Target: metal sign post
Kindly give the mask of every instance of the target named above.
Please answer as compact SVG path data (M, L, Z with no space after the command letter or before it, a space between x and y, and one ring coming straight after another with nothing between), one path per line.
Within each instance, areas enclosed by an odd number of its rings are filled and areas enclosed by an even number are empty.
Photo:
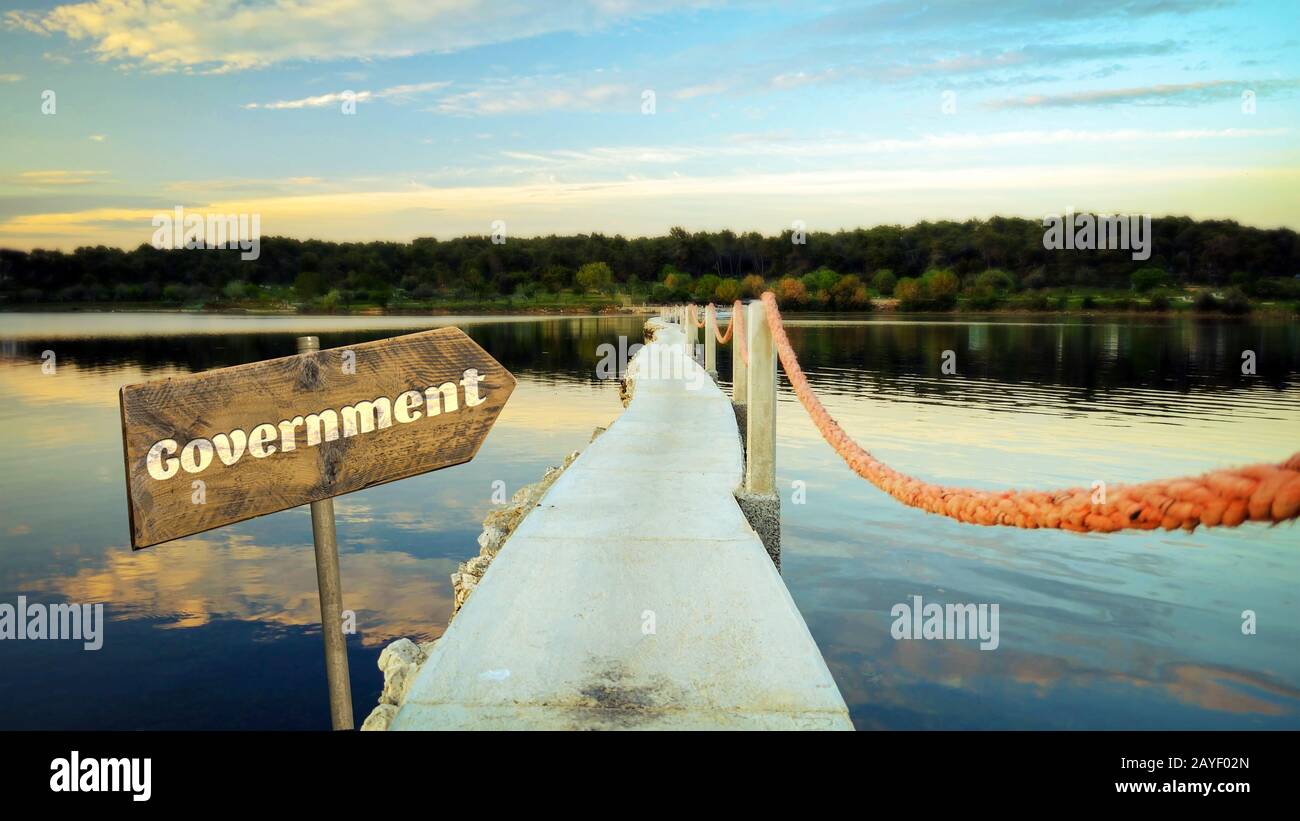
M121 387L120 400L131 546L137 550L260 516L310 504L332 727L351 730L353 723L333 497L472 461L517 383L512 374L457 328L448 327L322 351L317 336L298 337L296 355Z
M327 498L310 504L325 656L332 726L334 730L349 730L354 728L349 671L345 638L342 631L342 596L333 499ZM297 339L297 353L308 353L320 350L319 339L315 336L304 336Z

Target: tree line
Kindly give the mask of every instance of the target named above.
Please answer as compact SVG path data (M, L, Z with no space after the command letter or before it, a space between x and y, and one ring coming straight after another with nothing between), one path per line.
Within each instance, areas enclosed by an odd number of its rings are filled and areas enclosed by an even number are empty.
M1195 285L1234 287L1257 298L1299 299L1300 249L1295 230L1250 228L1231 221L1167 217L1153 218L1152 258L1136 263L1128 250L1045 250L1041 221L997 216L988 220L941 221L794 235L672 229L664 236L632 238L599 234L513 238L497 243L489 236L350 243L266 237L256 260L241 260L238 250L161 250L145 243L132 250L99 246L78 248L72 252L0 250L0 302L12 306L41 303L234 303L268 299L318 307L503 300L541 301L560 294L625 294L651 301L728 301L774 287L782 301L797 307L864 308L873 297L892 296L911 307L946 307L958 299L992 304L1012 293L1044 293L1051 289L1121 289L1158 296L1166 290Z

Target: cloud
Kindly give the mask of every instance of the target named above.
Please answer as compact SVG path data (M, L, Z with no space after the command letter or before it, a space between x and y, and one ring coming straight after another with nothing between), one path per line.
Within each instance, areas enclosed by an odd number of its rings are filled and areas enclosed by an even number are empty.
M20 185L45 187L50 186L72 186L92 184L104 182L102 178L107 172L99 171L44 170L46 171L28 171L19 173L16 177L10 179L9 182Z
M171 543L166 550L141 551L109 550L98 566L83 566L74 575L36 584L37 590L57 592L73 601L112 601L115 619L161 618L163 629L199 628L216 620L239 620L272 626L309 628L320 623L320 611L311 545L259 545L246 535L228 533L191 537ZM358 624L367 625L358 638L364 646L379 646L398 637L435 638L442 633L452 600L443 562L394 551L344 551L339 560L347 585L343 595L344 606L358 614ZM172 555L185 555L186 572L178 574L169 570Z
M1035 95L991 101L984 104L986 108L996 110L1058 107L1101 106L1123 104L1162 105L1187 105L1238 97L1245 91L1252 90L1258 94L1278 92L1300 87L1300 81L1294 80L1249 82L1232 80L1214 80L1179 84L1161 84L1146 86L1082 91L1057 94Z
M731 84L726 81L712 82L684 87L672 92L672 98L684 100L702 96L709 96L719 94L729 89Z
M1183 15L1230 6L1234 0L1122 0L1110 3L1088 3L1075 0L1001 0L997 3L975 3L968 0L930 0L923 5L911 0L892 0L867 6L831 12L811 25L813 30L837 34L851 34L863 32L987 28L1017 29L1099 18L1110 20L1133 20L1162 15Z
M286 100L264 103L248 103L241 106L246 109L285 110L334 106L350 98L356 102L367 102L377 99L386 99L402 101L410 100L421 94L447 87L451 84L446 81L429 82L399 85L373 92L368 90L355 92L346 90L292 100Z
M474 90L446 96L438 101L435 110L440 113L466 115L493 115L542 112L547 111L589 111L621 109L631 112L638 111L641 103L641 89L625 83L606 81L598 72L593 78L582 80L567 78L518 78L496 82Z
M92 134L87 136L89 140L95 142L103 142L107 140L107 136L102 134Z
M1115 69L1114 59L1163 56L1187 50L1188 43L1167 39L1153 42L1063 43L1035 43L1005 47L951 48L932 43L911 43L903 59L892 58L891 49L885 48L866 57L855 56L839 63L825 63L820 50L804 55L803 60L819 64L795 68L789 67L790 59L766 60L752 66L733 68L739 78L717 85L711 92L732 91L751 94L841 84L902 84L936 80L943 82L947 88L977 88L991 86L1023 85L1029 82L1055 81L1056 77L1036 73L1026 74L1026 70L1105 60ZM958 83L962 77L978 78Z
M23 75L14 73L8 73L4 74L0 74L0 83L14 83L19 82L23 79Z
M211 196L219 192L226 194L232 192L239 195L295 192L301 192L308 189L319 190L326 190L333 185L322 178L313 176L296 176L292 177L270 178L226 177L219 179L178 180L166 183L162 189L188 197L206 195Z
M1101 210L1194 212L1185 190L1198 190L1202 214L1245 192L1257 209L1240 208L1237 219L1275 212L1267 205L1300 182L1300 170L1285 166L1177 164L1155 167L1098 162L947 167L919 161L874 169L835 165L813 171L680 174L618 180L423 187L217 200L193 209L218 213L259 213L264 235L329 238L336 241L375 240L405 241L417 236L473 234L506 214L521 236L593 230L634 234L665 230L678 217L748 227L788 223L792 207L821 223L857 225L975 213L1051 213L1063 203L1088 201ZM103 208L79 211L17 215L0 223L0 246L61 247L116 241L129 248L148 240L155 208Z
M43 34L61 34L75 41L86 41L97 58L158 70L237 71L290 61L389 58L432 52L449 52L559 32L587 33L696 2L685 0L569 0L565 2L528 2L524 0L457 0L448 3L425 0L332 0L327 4L280 1L249 3L232 0L134 0L89 0L59 5L47 12L9 12L4 19L10 28Z
M1281 137L1291 134L1291 128L1268 128L1184 129L1030 130L928 134L910 138L827 139L823 138L794 139L788 136L742 135L723 144L595 147L581 150L503 151L502 156L525 164L508 170L523 173L538 171L592 173L605 169L621 171L640 165L676 165L699 161L766 159L783 161L858 158L887 154L932 154L937 152L946 157L961 152L985 153L989 150L1079 144L1125 144Z
M833 67L815 71L798 71L784 72L772 77L770 81L771 88L779 90L786 90L811 85L835 82L851 77L861 76L862 72L861 68L842 69Z
M1188 48L1186 43L1167 39L1159 42L1122 42L1100 43L1034 44L1008 49L989 49L936 60L913 67L913 73L920 74L932 73L951 74L975 72L1012 67L1041 66L1056 66L1077 62L1167 55L1180 52Z

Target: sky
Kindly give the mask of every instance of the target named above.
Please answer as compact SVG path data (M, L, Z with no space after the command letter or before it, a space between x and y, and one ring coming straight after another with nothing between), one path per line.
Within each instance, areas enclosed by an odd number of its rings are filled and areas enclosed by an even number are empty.
M490 234L502 226L507 236L584 233L659 235L674 227L779 233L799 221L810 231L1002 215L1040 218L1067 210L1234 219L1251 226L1300 228L1300 2L1215 0L929 0L925 2L682 2L675 0L91 0L75 3L21 1L0 5L0 248L68 248L101 244L132 248L151 240L159 213L257 214L262 235L351 241Z

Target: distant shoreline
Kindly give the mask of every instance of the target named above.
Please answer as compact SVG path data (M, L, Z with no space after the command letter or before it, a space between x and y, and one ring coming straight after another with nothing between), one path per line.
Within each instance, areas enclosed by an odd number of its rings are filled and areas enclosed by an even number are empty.
M373 306L331 311L301 310L295 308L191 307L162 304L136 304L105 306L84 304L38 303L34 304L0 306L0 314L84 313L89 314L157 314L268 317L439 317L469 315L514 315L572 317L595 316L637 316L655 313L657 306L629 306L577 307L466 305L449 308L381 308ZM869 310L843 311L809 306L783 308L783 312L796 317L812 314L831 317L840 315L857 317L874 315L921 316L999 317L1060 315L1104 317L1108 316L1165 318L1186 316L1206 318L1290 318L1296 316L1295 308L1287 303L1255 304L1248 313L1233 314L1220 311L1201 311L1192 306L1154 310L1139 306L1121 307L1108 306L1051 308L1034 308L1004 305L990 308L980 308L958 305L948 309L900 309L896 300L877 298Z
M327 311L286 308L196 307L189 307L161 304L136 304L121 306L103 306L80 304L45 303L0 306L0 314L9 313L37 314L41 313L134 314L156 313L210 315L282 317L307 316L363 317L368 316L452 316L469 314L492 315L549 315L553 316L638 315L653 313L656 309L648 306L583 308L575 307L533 307L467 306L453 308L385 309L373 307Z

